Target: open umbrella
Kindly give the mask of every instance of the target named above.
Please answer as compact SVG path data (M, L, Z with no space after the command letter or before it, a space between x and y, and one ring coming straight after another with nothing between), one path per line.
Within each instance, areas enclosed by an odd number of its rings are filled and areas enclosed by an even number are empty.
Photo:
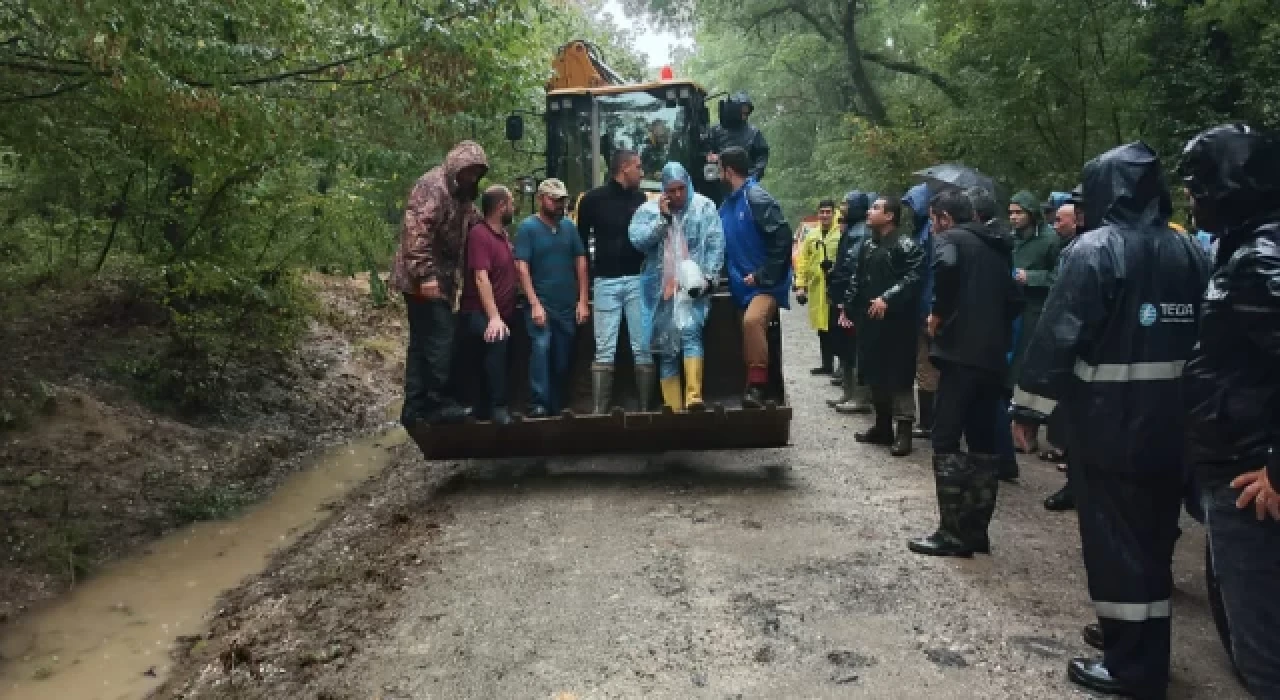
M971 167L954 163L947 163L928 167L913 174L928 185L931 193L935 193L948 189L967 189L973 187L982 187L999 199L995 181L990 177Z

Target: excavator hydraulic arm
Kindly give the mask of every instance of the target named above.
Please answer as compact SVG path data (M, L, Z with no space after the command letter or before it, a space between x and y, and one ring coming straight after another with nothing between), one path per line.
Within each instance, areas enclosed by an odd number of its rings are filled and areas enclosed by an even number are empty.
M625 80L605 63L598 49L595 45L583 40L575 40L560 47L552 63L554 75L547 85L547 91L572 88L592 88L625 84Z

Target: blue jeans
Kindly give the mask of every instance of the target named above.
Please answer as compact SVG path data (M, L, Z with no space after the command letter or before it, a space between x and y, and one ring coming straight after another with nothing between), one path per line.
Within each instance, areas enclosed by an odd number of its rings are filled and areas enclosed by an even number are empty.
M558 314L550 310L546 310L546 324L540 328L534 323L531 310L526 309L526 324L532 347L529 361L530 399L531 406L541 406L552 414L559 413L564 407L563 397L568 379L576 330L576 325L572 310L565 314Z
M1280 699L1280 598L1277 594L1277 584L1280 580L1280 522L1270 519L1258 522L1253 505L1242 510L1235 507L1238 490L1232 488L1227 480L1205 478L1200 481L1202 501L1207 521L1212 557L1227 617L1235 665L1256 698Z
M658 356L659 372L659 379L666 379L680 375L682 363L682 359L704 358L703 343L703 333L707 310L704 304L695 304L693 308L694 322L692 326L680 331L681 355L671 355L663 354Z
M648 344L648 331L642 295L642 278L638 275L613 278L599 278L595 280L593 291L594 317L595 365L614 365L621 322L625 315L634 363L638 365L651 365L653 360Z

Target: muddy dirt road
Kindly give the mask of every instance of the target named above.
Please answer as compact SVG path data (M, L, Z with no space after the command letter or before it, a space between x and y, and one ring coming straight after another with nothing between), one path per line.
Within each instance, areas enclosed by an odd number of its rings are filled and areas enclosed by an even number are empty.
M500 463L425 464L407 448L386 476L352 498L326 527L279 557L271 570L228 597L207 636L194 645L161 697L542 698L1045 698L1083 696L1064 679L1067 659L1087 653L1078 629L1091 619L1073 514L1047 514L1039 501L1060 484L1060 474L1034 458L1024 460L1021 484L1002 487L992 535L994 554L964 561L923 558L906 551L905 540L932 529L936 513L927 447L902 460L851 440L869 419L836 416L822 402L834 392L826 379L807 374L817 356L816 340L794 311L785 320L789 384L796 415L791 449L738 453ZM1188 520L1176 571L1173 698L1245 698L1231 677L1211 624L1200 570L1204 532Z

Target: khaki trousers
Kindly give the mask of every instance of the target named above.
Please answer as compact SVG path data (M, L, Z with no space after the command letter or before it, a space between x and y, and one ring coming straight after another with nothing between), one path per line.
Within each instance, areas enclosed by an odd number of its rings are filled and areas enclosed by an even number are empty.
M769 349L767 337L767 327L778 311L778 302L773 296L766 294L758 294L750 302L743 315L743 349L745 362L748 372L748 382L752 384L767 384L769 360Z

